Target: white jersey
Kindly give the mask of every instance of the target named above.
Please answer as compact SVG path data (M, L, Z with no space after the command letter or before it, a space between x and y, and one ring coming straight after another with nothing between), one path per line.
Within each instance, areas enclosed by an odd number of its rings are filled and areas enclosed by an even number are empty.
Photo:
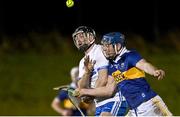
M91 49L87 55L89 55L89 59L94 61L95 60L96 62L94 66L93 73L91 77L91 85L90 83L91 88L95 88L95 83L98 78L98 70L102 69L107 68L109 62L108 61L104 56L102 52L101 47L100 45L95 44L92 49ZM84 67L84 58L86 57L83 57L80 62L79 65L79 78L83 78L82 77L85 72Z
M95 60L96 62L94 66L93 73L91 77L91 85L90 83L91 88L95 88L95 84L98 78L98 71L101 69L107 68L107 67L109 63L109 62L105 57L103 54L101 49L102 49L100 45L95 44L92 49L91 49L87 55L89 55L90 60L94 60L93 61ZM95 99L96 108L97 107L103 105L106 103L113 101L118 101L120 100L119 97L120 96L119 93L116 93L114 97L110 98L106 99L108 98L101 98ZM84 61L85 55L81 60L79 64L79 78L83 78L82 77L85 72L84 67Z

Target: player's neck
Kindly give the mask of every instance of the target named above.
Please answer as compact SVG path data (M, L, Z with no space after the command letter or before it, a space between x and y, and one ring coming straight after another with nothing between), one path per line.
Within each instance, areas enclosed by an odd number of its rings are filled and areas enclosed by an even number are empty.
M86 55L91 51L95 44L94 42L87 50L86 52L85 50L85 55Z

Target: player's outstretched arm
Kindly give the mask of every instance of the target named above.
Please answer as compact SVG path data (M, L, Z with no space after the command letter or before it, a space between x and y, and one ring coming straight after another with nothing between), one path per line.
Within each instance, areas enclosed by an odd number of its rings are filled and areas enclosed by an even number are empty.
M112 96L114 92L116 89L116 84L113 78L111 76L109 79L108 77L108 81L106 85L107 86L102 87L98 87L93 89L76 89L77 95L75 95L80 97L83 96L87 96L102 97L108 97Z
M153 76L158 78L158 80L163 79L164 75L165 77L165 72L161 69L159 69L154 66L150 63L145 60L146 59L141 59L140 61L136 63L136 67L140 69Z

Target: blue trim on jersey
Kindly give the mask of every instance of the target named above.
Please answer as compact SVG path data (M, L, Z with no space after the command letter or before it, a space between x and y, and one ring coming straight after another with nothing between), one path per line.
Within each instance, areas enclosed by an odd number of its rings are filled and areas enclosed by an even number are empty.
M111 110L109 112L111 112L112 115L115 115L120 104L120 102L115 102L113 103L114 106L114 103L115 103L115 106L114 108L113 111L112 111L112 107ZM107 111L106 111L107 112ZM111 111L112 111L112 112Z
M93 70L91 76L91 77L95 74L97 73L95 72L97 71Z
M103 112L109 112L114 116L125 116L126 115L127 105L126 101L119 102L118 100L118 102L114 101L113 101L111 102L110 102L96 108L95 116L101 116L99 115Z
M101 70L102 69L108 69L108 66L103 66L98 68L97 67L97 71Z
M120 116L125 116L127 112L128 108L128 105L126 101L122 101L121 103L121 107L120 105L119 110L117 114L115 115Z
M97 73L97 71L104 69L108 69L108 66L102 66L98 68L96 69L98 70L94 70L93 68L92 75L90 76L92 76Z
M121 102L116 102L116 105L112 113L112 115L114 115L115 116L118 112L120 105L121 107ZM120 115L119 114L119 116L120 116Z

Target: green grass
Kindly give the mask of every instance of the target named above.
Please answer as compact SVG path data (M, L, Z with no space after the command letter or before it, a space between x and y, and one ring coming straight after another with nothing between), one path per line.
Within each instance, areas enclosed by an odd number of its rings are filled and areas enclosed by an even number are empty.
M80 58L74 54L73 56L67 54L66 56L62 55L47 55L27 54L17 54L13 55L9 55L3 56L0 60L0 102L0 115L51 115L55 114L50 107L50 104L57 92L52 90L53 87L58 86L63 84L67 84L71 81L69 72L72 67L78 64Z
M73 66L77 65L82 55L78 53L74 52L74 53L65 54L61 55L62 54L50 55L40 55L31 53L21 54L1 55L0 62L0 115L59 115L53 111L50 105L55 95L56 96L57 92L52 90L53 87L59 85L68 84L70 81L70 76L69 71ZM159 54L153 55L154 54L144 57L158 67L163 68L166 72L166 76L163 81L159 81L147 75L149 83L152 87L163 99L170 109L174 115L180 115L180 108L178 107L180 104L180 72L179 74L180 66L180 54Z
M162 80L157 80L154 78L148 75L148 80L153 89L160 95L170 110L173 114L174 115L180 115L180 107L179 109L180 101L180 71L179 73L180 67L180 54L176 53L172 54L168 53L170 54L163 54L151 55L153 56L149 57L149 60L156 65L156 66L165 70L166 74L165 78Z

